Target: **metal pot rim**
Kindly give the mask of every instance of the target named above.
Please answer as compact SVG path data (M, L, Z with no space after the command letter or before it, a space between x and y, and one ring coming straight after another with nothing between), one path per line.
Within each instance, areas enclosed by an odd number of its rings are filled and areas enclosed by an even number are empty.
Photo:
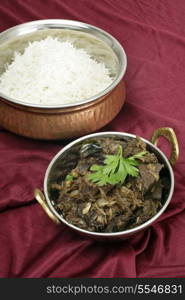
M162 207L157 214L144 223L134 228L118 232L108 233L103 233L93 232L86 230L82 229L67 222L54 208L48 195L47 186L48 177L51 169L53 165L56 161L64 152L68 151L71 147L80 142L90 138L98 137L115 136L136 138L136 135L123 132L117 132L112 131L108 132L102 132L90 134L79 138L72 142L67 145L56 154L51 161L46 171L44 179L44 192L46 199L48 205L50 209L57 218L68 226L75 230L88 235L100 237L113 237L126 235L135 233L142 230L146 228L150 225L157 219L158 219L165 210L169 204L171 200L173 194L174 188L174 173L170 164L167 158L163 152L149 141L141 137L140 137L143 141L157 152L165 163L169 171L171 183L170 191L167 199L165 203Z
M106 44L105 40L109 40L112 45L113 49L112 50L116 49L119 53L119 57L118 57L120 68L119 66L119 71L116 77L113 81L111 85L110 85L105 89L99 93L89 98L84 101L79 101L79 102L60 105L42 105L29 103L17 100L10 97L0 92L0 98L5 101L19 105L22 107L26 106L27 107L43 109L52 109L71 108L92 102L96 101L99 98L104 96L116 87L123 77L126 71L127 67L127 57L125 52L123 48L116 38L115 39L112 35L98 27L85 23L77 21L60 19L48 19L44 20L40 20L24 23L10 28L0 33L0 39L4 39L7 35L12 37L13 33L17 33L17 36L22 34L27 34L39 30L46 28L66 28L74 30L78 30L80 29L83 31L93 35L93 34L101 40L102 39Z

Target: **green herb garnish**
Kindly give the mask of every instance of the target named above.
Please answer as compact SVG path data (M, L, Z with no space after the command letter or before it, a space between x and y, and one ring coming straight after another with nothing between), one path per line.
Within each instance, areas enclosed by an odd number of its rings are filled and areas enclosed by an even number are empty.
M127 176L128 175L132 175L130 176L136 177L139 175L139 171L137 167L139 163L136 159L138 159L144 156L147 152L148 151L143 151L136 154L128 158L124 158L123 155L123 151L121 146L119 145L117 154L113 155L106 155L104 162L104 165L92 165L90 169L92 173L88 175L88 179L93 182L101 186L108 184L113 184L111 185L119 184L119 183L123 184Z
M65 178L66 181L72 181L74 177L70 174L68 174Z

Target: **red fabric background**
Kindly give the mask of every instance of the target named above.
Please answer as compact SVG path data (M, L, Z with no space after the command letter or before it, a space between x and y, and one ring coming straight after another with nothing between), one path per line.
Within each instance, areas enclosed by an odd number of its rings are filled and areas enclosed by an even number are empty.
M185 182L184 178L185 170L185 147L184 143L185 127L184 116L185 112L185 0L174 1L170 0L103 0L99 1L89 0L36 0L5 0L0 3L0 32L17 24L33 20L51 18L61 18L78 20L98 26L109 32L121 42L126 51L128 58L128 67L126 75L127 93L126 103L119 115L104 129L134 133L143 137L149 139L154 129L164 126L174 127L180 142L180 158L174 169L176 181L174 195L169 207L157 223L146 231L127 241L105 244L81 237L62 225L58 227L51 222L34 199L32 190L36 187L42 188L44 172L51 159L66 142L50 142L36 141L17 136L4 130L0 130L0 277L172 277L185 277Z

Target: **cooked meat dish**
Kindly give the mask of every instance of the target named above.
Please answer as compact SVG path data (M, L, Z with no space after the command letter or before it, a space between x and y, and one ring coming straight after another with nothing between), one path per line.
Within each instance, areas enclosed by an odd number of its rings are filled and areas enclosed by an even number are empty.
M58 213L62 215L67 222L87 231L107 233L117 232L137 227L151 218L158 212L164 203L169 186L168 178L165 172L165 166L159 162L157 156L149 151L146 144L139 137L133 138L100 137L95 139L81 143L70 153L66 154L66 159L62 158L53 177L49 180L48 190L53 204ZM105 174L104 169L105 163L112 163L118 152L119 147L121 147L121 156L123 155L125 161L131 164L131 171L134 171L133 176L129 172L121 182L117 176L118 183L111 184L111 182L108 178L108 183L104 184L97 180L91 180L90 175L95 174L92 170L91 166L96 165L95 169L99 169L103 170L101 174ZM118 171L119 163L114 169L114 176ZM125 173L128 168L123 169ZM109 161L104 160L109 157Z

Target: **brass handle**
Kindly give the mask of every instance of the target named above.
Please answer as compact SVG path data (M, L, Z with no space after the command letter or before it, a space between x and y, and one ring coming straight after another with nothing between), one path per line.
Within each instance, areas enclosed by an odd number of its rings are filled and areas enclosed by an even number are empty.
M171 165L174 166L177 160L178 160L179 154L179 147L176 135L173 129L172 128L164 127L162 128L158 128L160 129L155 130L152 136L151 141L153 144L157 146L158 140L159 137L162 136L166 138L170 143L171 147L171 152L169 160Z
M34 195L36 199L42 207L48 216L54 223L59 224L60 224L60 222L58 218L54 215L53 214L49 208L45 199L45 197L41 190L37 189L34 190Z

